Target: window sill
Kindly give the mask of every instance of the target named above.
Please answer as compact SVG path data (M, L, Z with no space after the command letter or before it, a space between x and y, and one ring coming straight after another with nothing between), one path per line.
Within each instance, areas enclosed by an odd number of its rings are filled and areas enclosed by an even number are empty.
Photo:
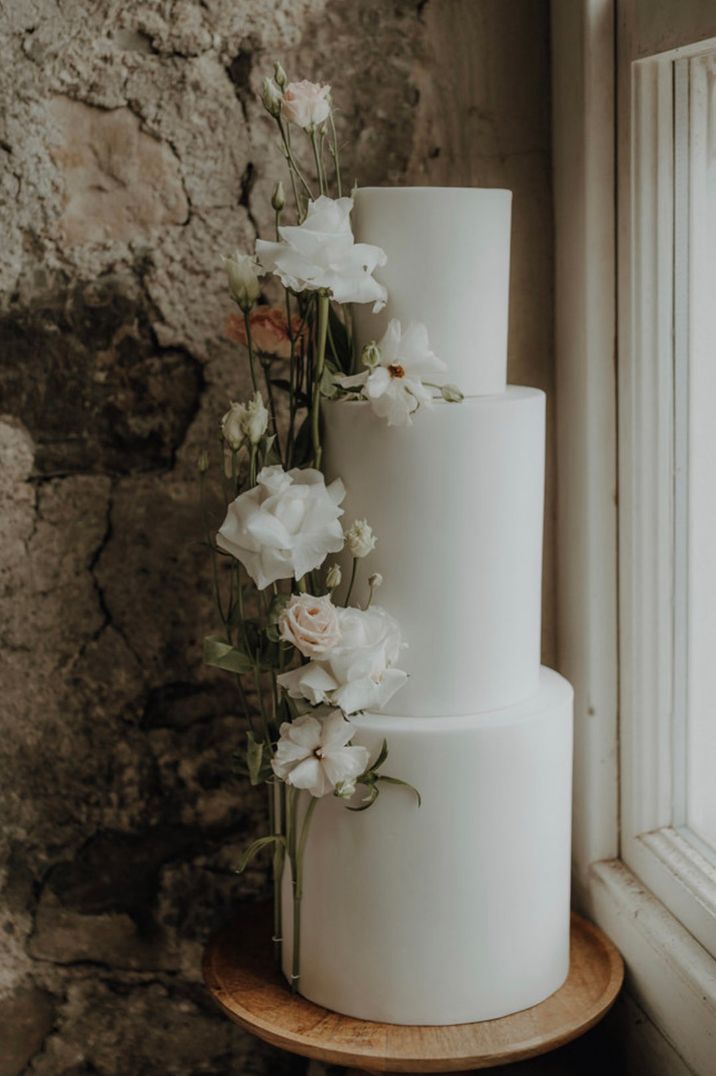
M716 961L638 880L620 860L595 863L590 870L589 889L592 915L620 949L627 965L627 985L640 1005L696 1076L713 1076L716 1051Z

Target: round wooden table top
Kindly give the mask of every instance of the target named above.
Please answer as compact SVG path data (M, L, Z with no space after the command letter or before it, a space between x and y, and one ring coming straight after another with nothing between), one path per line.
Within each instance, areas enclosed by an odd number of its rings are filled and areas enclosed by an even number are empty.
M272 961L270 909L262 907L247 908L240 918L212 938L204 954L204 980L214 999L229 1017L257 1037L284 1050L321 1061L374 1072L441 1073L482 1069L535 1056L567 1043L595 1025L611 1007L623 982L623 963L619 952L598 928L577 916L572 917L570 973L562 988L535 1007L500 1019L452 1026L401 1026L364 1021L334 1013L291 993Z

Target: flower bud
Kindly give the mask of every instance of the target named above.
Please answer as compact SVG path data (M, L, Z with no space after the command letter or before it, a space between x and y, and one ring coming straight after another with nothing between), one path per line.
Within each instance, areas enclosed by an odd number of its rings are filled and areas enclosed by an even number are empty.
M284 187L281 181L278 181L275 187L271 199L271 205L275 212L280 212L284 207L286 203Z
M268 412L258 390L246 406L244 415L242 419L242 428L245 435L252 446L256 446L261 440L267 429L268 423Z
M441 386L441 394L443 399L448 402L460 402L464 400L464 395L458 387L454 385L449 384Z
M236 451L240 448L244 438L242 426L242 420L245 409L244 405L236 402L231 402L229 410L224 415L221 420L221 432L224 439L229 448Z
M381 357L381 353L380 349L375 341L372 341L363 347L361 354L361 360L364 365L370 369L374 368L379 364Z
M276 61L274 65L274 80L277 86L282 90L286 85L288 81L287 75L280 62Z
M238 251L231 257L227 257L223 259L227 274L231 296L245 313L249 311L260 295L259 275L264 271L259 267L256 257Z
M368 581L369 586L371 590L378 589L383 583L383 576L379 573L374 573L369 576Z
M264 106L271 116L275 118L279 116L281 111L282 97L281 91L272 79L266 78L263 80L261 100Z
M376 538L370 526L366 520L357 520L346 533L346 538L351 553L354 558L359 559L366 557L372 552L376 544Z
M343 781L338 782L333 793L338 797L345 800L351 799L355 793L356 789L356 782L355 778L350 778Z
M209 467L209 458L206 450L202 448L197 457L197 468L200 474L203 474L207 472Z
M326 585L328 589L332 591L339 586L342 580L342 572L340 567L336 562L330 565L327 571L326 578Z

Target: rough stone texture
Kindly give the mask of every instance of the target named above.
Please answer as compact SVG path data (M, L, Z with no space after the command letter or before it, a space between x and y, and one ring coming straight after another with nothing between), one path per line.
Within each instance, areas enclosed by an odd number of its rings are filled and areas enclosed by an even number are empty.
M194 464L200 446L216 452L215 423L227 400L248 388L240 352L222 336L228 307L219 255L270 230L268 197L281 165L256 91L277 56L292 74L334 83L347 177L370 183L494 184L515 190L510 365L513 380L552 388L548 61L546 0L235 0L29 1L3 5L0 50L0 677L2 688L0 752L0 1075L297 1073L306 1066L256 1043L213 1011L200 987L199 958L207 933L228 916L236 900L267 893L261 863L238 879L233 870L240 847L262 826L262 805L232 778L231 753L243 730L232 684L201 667L199 641L213 620L208 568L200 543ZM544 654L552 652L552 538L549 507Z

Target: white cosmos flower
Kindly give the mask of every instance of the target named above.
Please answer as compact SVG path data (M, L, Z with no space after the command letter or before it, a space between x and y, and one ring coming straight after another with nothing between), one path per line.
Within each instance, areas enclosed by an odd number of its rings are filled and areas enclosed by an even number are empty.
M356 778L365 771L369 760L369 750L361 746L348 746L355 732L354 726L344 718L339 709L324 717L303 716L291 723L283 723L280 728L280 737L272 764L275 775L293 787L306 790L314 797L321 797L333 791L337 785L354 789Z
M241 562L260 590L277 580L294 577L298 579L322 564L328 554L340 551L345 542L339 518L344 512L339 506L346 493L339 478L326 488L323 473L314 469L293 469L286 473L280 465L262 468L255 487L241 494L229 505L226 517L217 535L217 545Z
M327 289L336 302L373 303L374 312L385 306L387 290L373 278L372 274L376 267L386 263L386 255L380 247L354 242L350 221L353 200L347 197L334 200L322 194L318 199L309 202L306 220L299 226L281 226L279 230L280 242L257 240L256 253L262 267L278 276L283 284L294 291Z
M381 710L408 678L405 672L394 667L402 647L401 634L397 622L381 607L373 606L365 611L351 607L336 609L340 639L325 655L278 677L278 683L294 698L303 698L315 705L326 703L340 707L347 715L363 710Z
M432 407L433 395L422 381L446 369L446 365L430 350L426 326L421 323L410 323L403 332L400 321L392 318L378 346L379 357L377 364L355 376L337 378L338 383L347 389L359 388L377 415L387 419L389 426L411 425L414 412L422 405Z

